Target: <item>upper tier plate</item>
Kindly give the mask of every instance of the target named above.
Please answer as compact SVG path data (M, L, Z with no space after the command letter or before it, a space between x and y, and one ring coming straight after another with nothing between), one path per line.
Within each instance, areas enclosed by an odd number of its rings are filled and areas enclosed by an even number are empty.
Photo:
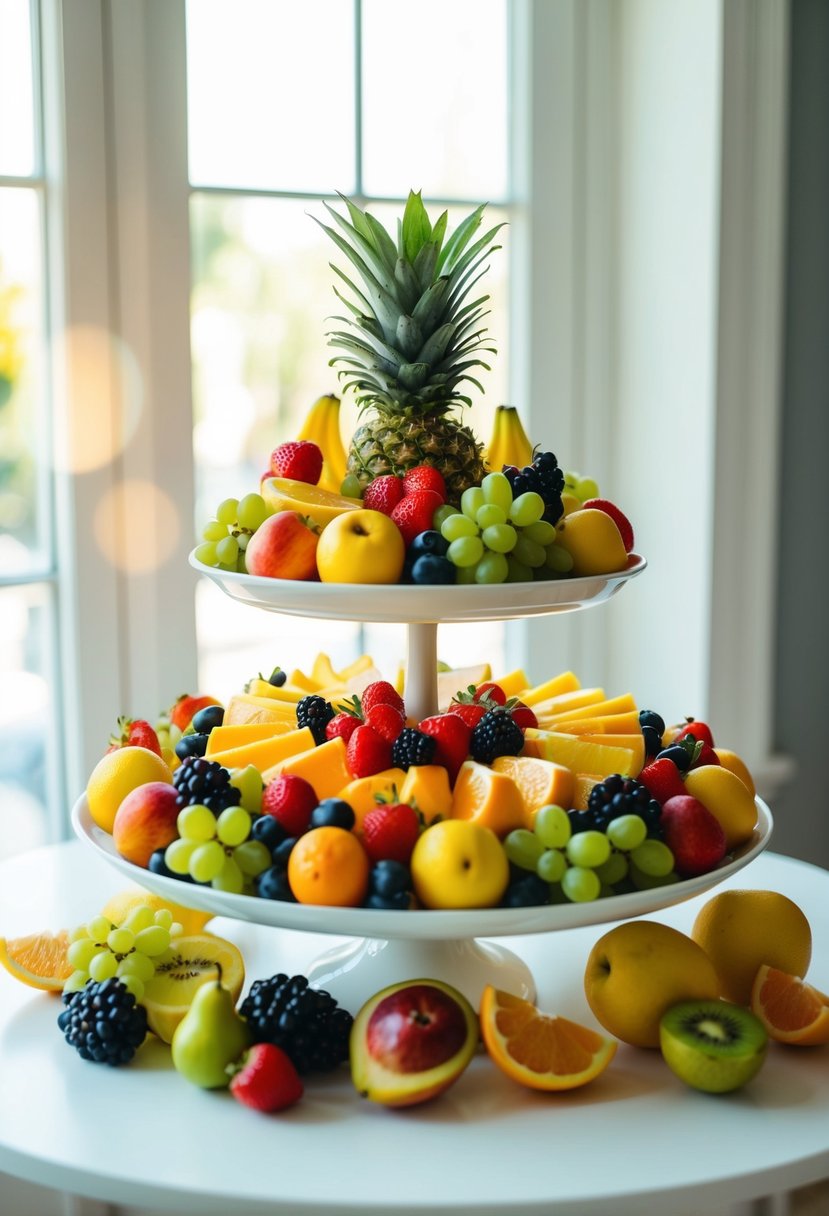
M219 915L256 924L342 936L430 941L496 937L571 929L594 924L609 923L650 913L704 893L750 863L768 846L773 822L767 806L758 798L758 822L751 838L713 872L666 886L601 899L592 902L529 907L456 910L380 911L362 908L327 907L272 901L249 895L237 895L157 875L128 862L117 853L111 836L92 822L84 795L72 809L73 830L95 853L131 880L167 899Z
M431 623L500 620L571 611L602 603L646 568L646 559L631 553L626 571L608 575L492 585L391 585L337 584L278 579L223 571L200 563L191 551L189 563L200 574L211 579L234 599L271 611L302 617L370 622Z

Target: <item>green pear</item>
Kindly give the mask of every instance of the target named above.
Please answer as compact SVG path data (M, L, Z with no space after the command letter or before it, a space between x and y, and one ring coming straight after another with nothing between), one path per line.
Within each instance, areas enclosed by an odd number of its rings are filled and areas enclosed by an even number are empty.
M221 983L221 970L217 981L205 983L196 991L189 1009L173 1034L171 1045L174 1066L186 1079L203 1088L218 1088L228 1086L230 1079L226 1067L237 1061L250 1044L251 1036L247 1023L237 1013L231 991Z

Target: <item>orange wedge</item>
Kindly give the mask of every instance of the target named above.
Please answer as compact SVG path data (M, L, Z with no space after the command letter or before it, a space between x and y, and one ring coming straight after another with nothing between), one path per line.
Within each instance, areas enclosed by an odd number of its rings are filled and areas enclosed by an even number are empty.
M484 990L481 1001L480 1020L481 1033L489 1055L500 1069L515 1081L531 1088L548 1091L563 1091L583 1086L597 1077L608 1067L617 1049L617 1042L590 1029L561 1017L541 1013L532 1003L488 985Z
M751 1009L762 1022L770 1038L782 1043L807 1046L829 1043L829 998L800 978L764 964L759 969L752 988Z
M42 990L60 992L65 981L74 970L67 960L68 936L66 930L55 934L46 932L13 939L0 938L0 963L14 977L30 987Z

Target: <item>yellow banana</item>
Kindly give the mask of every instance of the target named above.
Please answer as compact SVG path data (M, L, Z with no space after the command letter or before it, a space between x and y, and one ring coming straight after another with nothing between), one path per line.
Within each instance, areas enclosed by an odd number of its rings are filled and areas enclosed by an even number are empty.
M298 440L308 440L317 444L323 455L323 468L319 483L322 488L334 493L339 493L341 484L345 475L346 459L339 428L340 399L334 395L324 395L317 399L308 411L297 436Z
M531 463L533 455L532 445L524 429L516 407L504 405L499 405L496 409L492 438L487 455L487 461L491 469L499 471L507 464L520 468Z

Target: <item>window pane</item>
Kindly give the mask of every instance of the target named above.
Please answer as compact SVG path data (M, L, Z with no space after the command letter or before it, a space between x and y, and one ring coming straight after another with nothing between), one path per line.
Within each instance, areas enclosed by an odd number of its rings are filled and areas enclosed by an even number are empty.
M422 0L415 8L382 0L363 0L363 186L368 195L404 196L411 187L437 197L505 199L508 192L507 161L507 29L506 0Z
M29 176L35 172L35 159L30 12L29 0L0 0L0 175Z
M188 102L190 176L192 183L309 192L353 191L354 185L354 44L353 5L341 0L253 0L189 0L187 11Z
M49 449L38 352L42 340L43 288L41 271L39 198L35 191L20 189L0 189L0 574L15 574L50 568L46 530L47 510L45 501L47 468L43 460Z

